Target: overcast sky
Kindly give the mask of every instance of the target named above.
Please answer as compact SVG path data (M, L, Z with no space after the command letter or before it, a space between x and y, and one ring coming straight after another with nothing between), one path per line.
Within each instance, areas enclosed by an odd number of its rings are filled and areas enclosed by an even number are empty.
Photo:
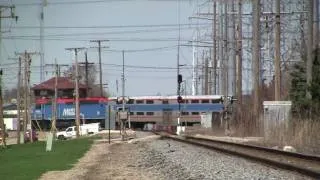
M99 39L110 39L109 43L104 41L101 45L110 47L102 51L103 73L103 82L108 84L109 89L113 95L121 95L121 73L122 55L121 50L125 50L125 64L129 65L126 69L126 95L155 95L159 92L163 95L176 93L176 69L162 69L148 68L156 66L176 68L177 62L177 52L178 26L149 27L148 25L175 25L179 24L178 0L166 1L136 0L118 1L107 0L99 3L97 1L89 3L77 3L73 4L68 2L76 2L73 0L48 0L49 4L45 8L44 18L45 35L45 63L53 63L55 58L61 64L73 64L71 52L65 50L65 48L78 47L90 47L97 46L96 42L91 44L88 40ZM1 62L4 68L4 84L6 88L15 87L17 76L17 65L7 65L16 60L8 60L8 57L15 57L14 52L31 51L40 51L39 31L40 21L39 22L40 7L35 0L8 0L0 2L4 4L9 3L17 4L16 13L19 17L18 22L7 19L2 19L2 47ZM196 20L190 21L189 17L195 15L197 0L192 1L180 0L180 24L197 24ZM181 64L192 65L192 47L182 45L180 53ZM192 38L196 29L185 25L181 25L181 44L187 44ZM39 83L40 79L39 56L33 56L32 67L32 84ZM88 49L89 61L98 63L98 53L96 49ZM191 69L182 70L183 77L188 79L188 91L191 87ZM47 68L46 80L53 76L53 68ZM84 61L84 52L80 52L79 61ZM202 13L208 11L208 6L201 6ZM113 28L109 26L123 26L119 28ZM60 4L55 2L67 2L66 4ZM203 24L211 22L203 21L199 22ZM209 23L203 26L211 27ZM199 4L206 2L199 0ZM119 84L117 93L117 79ZM8 10L2 14L8 14ZM131 27L138 25L143 27ZM80 0L86 2L91 0Z

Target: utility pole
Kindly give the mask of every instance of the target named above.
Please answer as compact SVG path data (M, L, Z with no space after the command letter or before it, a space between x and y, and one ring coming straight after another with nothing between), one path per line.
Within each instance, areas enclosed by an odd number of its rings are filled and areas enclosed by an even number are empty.
M213 94L217 94L217 77L217 34L216 30L217 31L216 27L217 23L216 21L217 21L216 13L217 9L217 4L215 0L213 3Z
M108 41L110 40L93 40L89 42L96 42L98 43L99 59L99 72L100 88L100 96L103 97L103 87L102 80L103 82L102 77L102 70L101 55L101 48L108 48L106 47L101 47L101 42Z
M192 42L193 54L192 69L192 95L194 95L192 96L197 95L196 92L196 81L197 83L196 77L197 79L196 74L196 70L195 59L196 61L195 52L196 54L195 50L194 39Z
M313 0L309 0L307 1L308 13L307 19L308 21L307 45L307 59L306 68L307 86L310 87L312 82L312 73L313 55L313 14L314 16L313 9L314 11L313 4ZM306 98L309 100L313 99L312 98L312 95L309 89L308 89L306 94Z
M30 80L31 70L30 72L31 60L32 62L31 57L29 52L27 55L27 82L28 80L27 85L28 85L27 88L27 94L28 92L27 97L28 97L27 104L29 105L27 105L28 127L29 125L28 129L30 129L29 136L30 134L30 142L33 142L33 135L32 126L31 111L32 107L31 109L31 93Z
M122 99L123 97L122 102L122 111L125 111L125 75L124 71L125 73L124 58L124 49L122 52L122 58L123 56L122 61L123 59L122 64Z
M2 78L3 72L1 68L0 70L0 121L1 129L2 137L1 137L2 139L2 143L5 148L6 146L6 130L3 117L3 106L2 91Z
M75 71L76 69L75 76L75 106L76 104L75 111L76 115L75 119L76 123L76 137L79 138L80 136L80 114L79 97L79 80L78 63L78 53L81 49L82 50L86 48L66 48L66 50L73 51L74 51L75 55Z
M42 0L41 3L40 21L40 82L43 82L45 78L44 77L45 75L44 70L44 66L45 62L44 61L44 8L47 4L47 0Z
M237 110L238 120L242 121L241 120L242 104L242 0L238 0L238 18L237 37L237 49L236 70L237 68L236 75L236 81L237 87L236 94L238 101Z
M14 9L15 11L15 6L6 6L0 5L0 62L2 61L1 58L2 52L1 54L2 45L1 47L2 33L2 25L1 27L2 22L2 18L15 18L17 22L18 16L15 16ZM5 132L6 131L3 116L3 107L2 90L2 68L0 71L0 123L2 134L2 139L4 147L6 147ZM10 15L8 16L4 16L2 15L3 9L10 9Z
M204 81L204 95L208 95L208 88L209 90L208 86L209 82L208 84L208 73L209 75L208 70L208 57L205 57L204 61L205 59L205 63L204 74L205 74Z
M229 69L230 74L229 78L230 86L231 86L229 91L232 93L229 95L235 95L236 91L236 71L236 43L231 43L231 52L230 54L232 55ZM235 12L235 1L232 1L231 7L232 11L231 20L231 24L232 28L231 29L231 34L232 40L236 41L236 32ZM233 117L235 117L234 115Z
M31 55L38 55L41 53L37 52L29 52L25 51L24 53L14 53L17 55L23 56L24 62L24 117L23 130L23 134L25 134L27 130L30 130L30 142L33 142L32 123L31 114L31 95L30 78L31 70L30 72L31 61L32 63Z
M86 92L88 97L89 89L89 82L88 78L89 80L88 75L88 62L87 51L85 51L85 71L86 85ZM101 84L101 81L100 82Z
M17 125L17 144L20 144L21 130L21 115L20 117L21 109L21 97L20 99L21 91L21 58L19 55L18 70L18 76L17 93L17 122L18 120Z
M55 134L56 128L57 112L57 105L58 91L57 86L58 88L58 73L59 73L58 71L59 67L57 63L57 61L55 58L55 77L54 96L53 105L52 118L52 122L51 131L54 135Z
M280 35L281 31L280 22L280 0L276 0L276 15L275 20L276 18L275 36L275 60L274 64L275 68L275 101L280 101L281 96L280 92L281 84L280 80L281 82L280 75L281 77L280 64L280 55L281 57L280 50Z
M79 64L84 64L85 66L85 79L86 87L87 97L89 93L89 67L92 65L94 65L94 63L90 63L88 62L87 51L85 51L85 62L79 62Z
M253 9L253 43L252 47L253 53L252 57L253 75L253 85L254 83L253 92L253 119L254 121L258 121L260 108L260 0L253 0L252 5L253 3L252 11Z
M313 1L314 3L314 15L313 30L313 34L314 36L313 38L314 42L313 40L314 49L317 49L319 46L319 0L315 0Z
M54 134L55 134L56 128L57 112L57 106L58 90L58 80L60 68L60 66L69 66L67 65L57 64L57 60L55 58L55 63L53 64L45 64L45 66L53 66L55 69L55 79L54 90L54 94L52 106L52 116L51 129L51 133Z
M224 39L223 37L224 45L224 50L223 63L223 92L226 97L228 94L228 60L228 17L227 13L228 9L228 5L225 1L224 6Z

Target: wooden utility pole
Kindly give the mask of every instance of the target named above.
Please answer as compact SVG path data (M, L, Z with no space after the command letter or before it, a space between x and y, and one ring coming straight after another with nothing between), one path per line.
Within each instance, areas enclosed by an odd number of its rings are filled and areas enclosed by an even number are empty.
M2 49L1 45L2 37L2 25L1 27L2 22L2 18L11 18L9 19L15 18L17 22L17 20L18 16L15 16L14 10L15 8L15 6L8 6L0 5L0 57L2 56L1 49ZM2 68L0 71L0 123L2 134L2 139L4 147L6 147L5 130L6 132L3 116L3 107L2 90ZM8 16L4 16L2 15L3 9L10 9L10 15ZM2 61L1 58L0 61Z
M30 53L28 53L27 56L27 82L28 80L27 85L28 85L27 88L27 99L28 97L27 103L28 103L27 105L28 127L29 125L28 129L30 129L29 136L30 134L30 142L33 142L33 133L32 126L31 111L32 107L31 109L31 93L30 80L31 70L30 72L31 60Z
M94 63L90 63L88 62L87 51L85 51L85 62L79 62L79 64L84 64L85 66L85 78L86 90L88 96L89 88L89 67L92 65L94 65Z
M102 80L103 82L102 77L102 70L101 55L101 48L108 48L106 47L101 47L101 42L108 41L110 40L93 40L89 42L97 42L98 44L98 48L97 46L99 53L99 75L100 79L99 77L100 83L100 96L103 97L103 85Z
M25 51L24 58L24 115L23 120L24 118L23 125L23 134L25 135L27 131L27 125L28 119L27 121L28 116L28 112L27 110L28 104L27 100L28 98L27 93L28 89L27 91L28 84L26 83L28 83L27 78L27 51Z
M236 94L238 101L237 109L238 119L240 122L242 115L241 117L242 107L242 0L238 0L238 17L237 36L237 46L236 71L236 85L237 87Z
M312 73L313 55L313 14L314 16L313 9L314 11L313 4L313 0L308 0L307 3L308 11L307 15L308 13L308 25L307 30L308 28L307 39L307 59L306 68L307 86L310 87L312 82ZM312 95L309 89L307 89L306 98L310 100L312 99Z
M86 93L89 93L89 81L88 74L89 76L88 69L88 62L87 51L85 51L85 74L86 88ZM101 84L101 81L100 82ZM88 94L87 95L88 97Z
M254 0L252 1L253 7L252 6L253 14L253 43L252 48L253 52L252 56L253 76L253 85L254 83L253 92L253 119L254 121L258 121L259 116L260 112L260 0Z
M56 131L57 112L57 105L58 91L57 86L58 88L58 82L59 68L59 64L58 66L56 59L55 62L55 78L54 95L53 103L52 120L51 131L54 135Z
M5 148L6 146L6 128L4 123L3 114L3 106L2 91L2 69L0 69L0 120L1 132L2 144Z
M275 59L274 63L275 69L275 101L279 101L281 97L280 90L281 86L281 82L280 75L281 77L280 62L280 56L281 58L280 49L280 35L281 31L280 22L280 0L276 0L276 18L275 37Z
M80 113L79 96L79 79L78 62L78 53L81 49L82 50L86 48L66 48L66 50L74 51L75 53L75 71L76 69L75 76L75 102L76 100L75 107L76 105L75 109L76 117L75 116L76 126L76 137L79 138L80 136Z
M31 55L38 55L41 53L37 52L28 52L26 51L22 53L14 53L17 55L23 56L24 64L24 98L23 96L24 102L24 115L23 120L24 118L23 125L23 134L26 134L27 129L31 130L30 131L30 141L33 142L32 124L31 113L31 97L30 78L31 70L30 72L31 61L32 63Z
M217 9L217 4L215 0L213 3L213 56L212 54L213 60L213 94L217 94L217 34L216 30L217 31L216 27L217 23L217 17L216 13Z
M20 144L21 130L21 101L20 94L21 96L21 61L22 61L20 56L18 62L19 63L18 66L18 76L17 93L17 144Z

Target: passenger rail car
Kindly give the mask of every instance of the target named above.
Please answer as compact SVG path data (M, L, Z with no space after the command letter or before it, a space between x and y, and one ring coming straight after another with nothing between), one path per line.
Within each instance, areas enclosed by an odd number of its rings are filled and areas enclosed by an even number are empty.
M81 123L87 123L100 122L101 126L104 126L105 122L107 105L108 98L79 98L80 106L80 115ZM60 98L62 99L57 99L57 126L62 128L67 127L75 123L75 99L64 99ZM36 120L45 128L49 127L52 117L52 111L53 107L50 99L38 99L32 113L32 120Z
M131 97L125 100L126 101L125 108L129 110L130 116L130 122L140 124L148 123L152 123L177 124L177 118L179 115L179 105L177 101L177 96L141 96L139 97ZM203 96L182 96L183 100L180 105L181 113L181 120L189 124L200 123L201 121L201 114L207 113L214 114L214 113L219 114L224 110L223 100L223 96L219 95L207 95ZM108 100L117 102L115 106L116 110L122 110L122 98L113 97Z

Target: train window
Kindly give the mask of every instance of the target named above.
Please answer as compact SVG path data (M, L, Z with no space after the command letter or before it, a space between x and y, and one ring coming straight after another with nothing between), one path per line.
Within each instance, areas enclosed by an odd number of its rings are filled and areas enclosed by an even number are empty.
M144 102L144 100L136 100L136 104L143 104Z
M190 101L187 100L183 100L182 103L186 104Z
M192 112L192 115L199 115L199 112Z
M169 101L168 100L164 100L163 99L162 104L169 104Z
M184 112L183 110L182 115L189 115L189 112Z
M191 100L191 103L199 103L199 100Z
M144 115L144 112L138 112L135 114L140 115Z
M214 99L216 100L212 100L212 103L220 103L222 101L219 99Z
M134 104L134 99L129 99L127 103L128 104Z
M146 115L154 115L154 112L146 112Z
M130 112L130 115L134 115L134 112Z
M209 100L202 100L202 103L209 103Z
M146 100L146 104L154 104L154 101L152 100Z

